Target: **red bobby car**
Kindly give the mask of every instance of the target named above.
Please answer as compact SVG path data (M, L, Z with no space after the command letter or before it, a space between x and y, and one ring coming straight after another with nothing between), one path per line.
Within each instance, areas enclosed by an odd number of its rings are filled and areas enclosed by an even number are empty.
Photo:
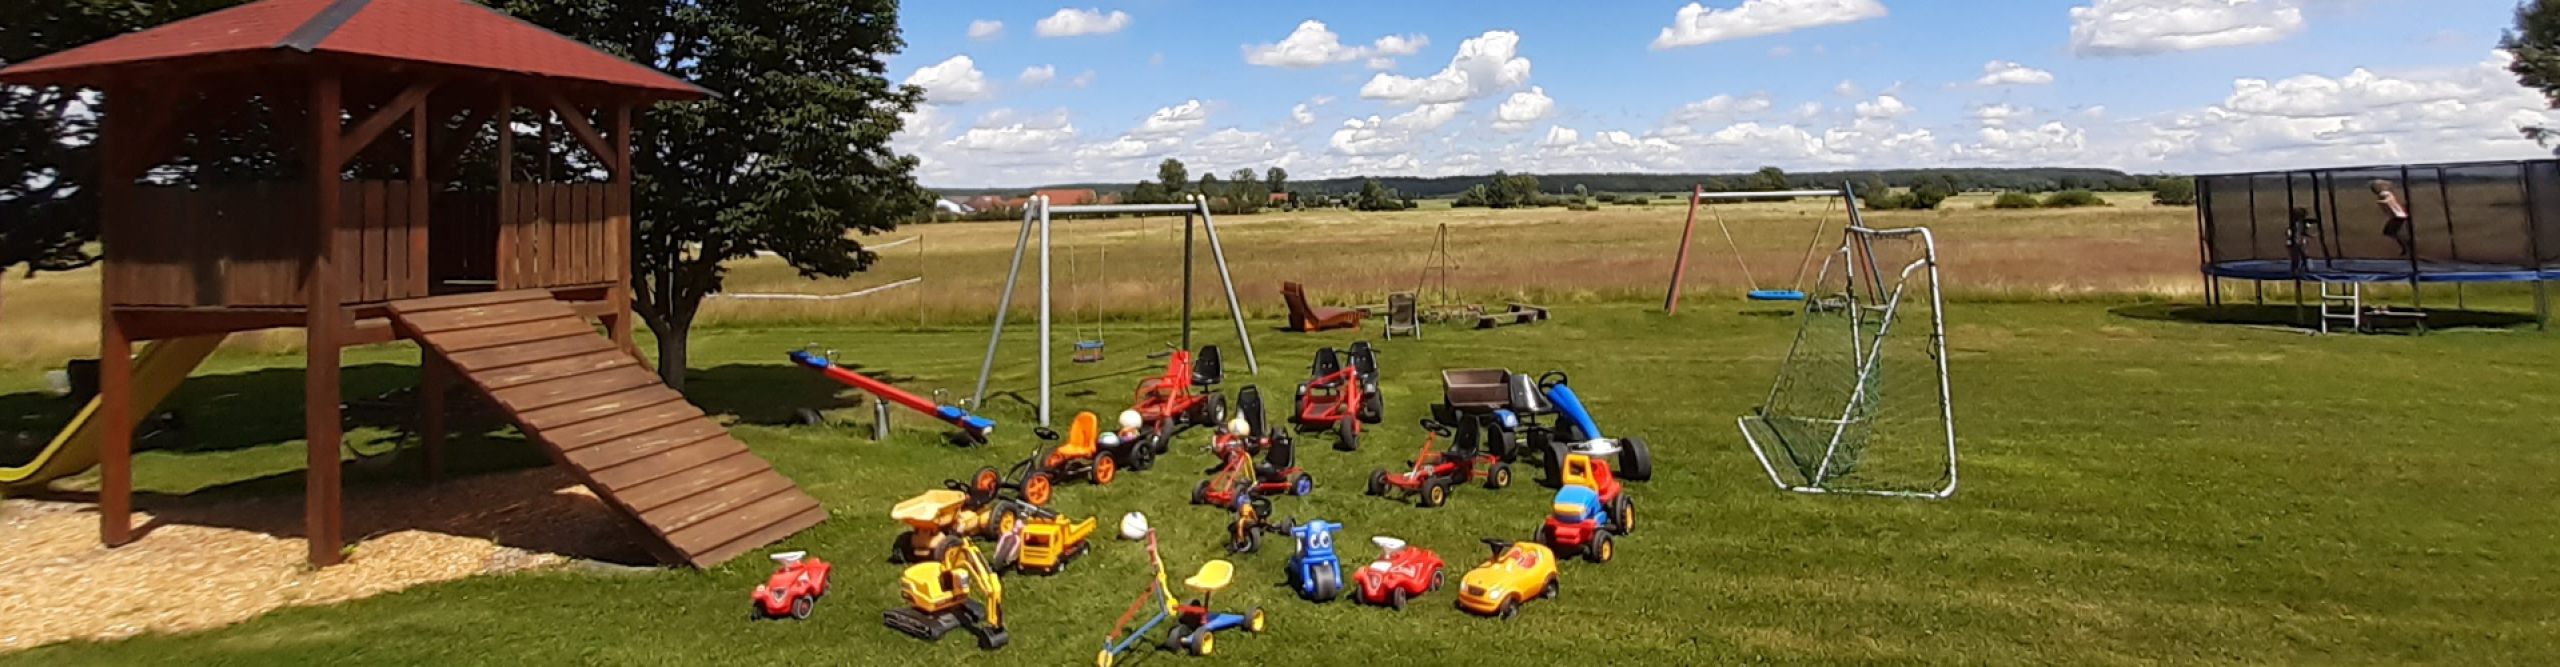
M1439 589L1445 584L1444 561L1431 551L1410 547L1403 540L1385 536L1372 537L1372 542L1383 550L1380 558L1368 566L1357 570L1353 575L1357 589L1356 600L1365 604L1385 606L1401 612L1408 600Z
M804 621L812 612L815 602L828 594L832 566L822 560L807 556L806 552L794 551L773 554L769 557L780 565L766 583L754 589L751 619L758 620L787 617Z

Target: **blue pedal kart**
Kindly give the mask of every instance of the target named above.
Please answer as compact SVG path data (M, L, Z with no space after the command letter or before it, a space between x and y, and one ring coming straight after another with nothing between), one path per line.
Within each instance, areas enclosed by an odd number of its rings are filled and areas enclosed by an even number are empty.
M1649 481L1653 466L1648 445L1640 438L1614 438L1604 433L1580 396L1571 387L1567 373L1552 370L1537 378L1496 368L1444 370L1444 405L1451 412L1484 416L1494 432L1486 438L1490 449L1506 463L1534 461L1544 473L1541 484L1553 489L1562 485L1564 457L1577 453L1600 457L1614 457L1617 475L1631 481Z

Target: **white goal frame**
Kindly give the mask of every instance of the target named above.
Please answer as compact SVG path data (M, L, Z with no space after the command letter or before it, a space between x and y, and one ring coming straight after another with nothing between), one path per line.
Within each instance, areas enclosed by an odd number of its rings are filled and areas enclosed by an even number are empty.
M1854 309L1850 333L1858 377L1840 418L1828 421L1834 427L1815 476L1801 483L1789 481L1775 466L1765 446L1753 435L1749 423L1760 415L1747 415L1737 418L1737 427L1774 485L1782 490L1810 494L1846 494L1935 499L1949 498L1957 491L1959 455L1952 411L1938 255L1932 232L1926 227L1874 229L1853 225L1846 227L1842 245L1825 261L1824 276L1837 262L1846 278L1848 307ZM1934 491L1913 491L1831 486L1830 470L1853 415L1845 413L1856 409L1871 384L1868 380L1883 360L1883 338L1894 332L1910 277L1917 271L1928 275L1929 349L1935 364L1938 406L1944 430L1945 460L1945 484ZM1872 243L1875 239L1916 237L1923 248L1922 256L1891 272L1894 281L1889 285L1882 280L1889 274L1873 262ZM1873 340L1863 339L1863 322L1871 307L1866 300L1880 300L1882 321ZM1816 308L1828 295L1808 294L1804 308ZM1873 291L1865 300L1858 296L1862 278ZM1773 382L1769 403L1774 403L1780 385ZM1801 346L1807 332L1801 330L1792 346Z

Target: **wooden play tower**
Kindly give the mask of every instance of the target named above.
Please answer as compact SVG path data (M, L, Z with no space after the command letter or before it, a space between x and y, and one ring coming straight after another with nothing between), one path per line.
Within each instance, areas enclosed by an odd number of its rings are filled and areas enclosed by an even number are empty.
M633 112L650 104L705 98L705 90L465 0L266 0L86 45L0 69L0 84L86 88L100 97L98 186L104 252L99 397L93 406L102 539L111 547L132 541L132 426L162 389L136 400L136 342L213 341L233 332L300 327L306 332L307 531L310 562L324 566L341 560L341 347L411 340L424 349L421 434L430 477L442 462L444 395L457 379L484 394L526 434L610 503L653 533L662 559L705 567L771 543L825 519L825 510L654 377L633 346L630 271ZM539 127L543 141L518 146L520 127ZM230 160L244 143L273 160ZM493 156L477 171L461 164L466 153ZM577 156L553 153L555 142L583 149Z

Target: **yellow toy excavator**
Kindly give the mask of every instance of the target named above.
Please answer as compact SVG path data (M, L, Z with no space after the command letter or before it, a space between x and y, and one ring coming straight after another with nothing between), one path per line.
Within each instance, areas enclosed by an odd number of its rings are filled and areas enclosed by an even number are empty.
M965 628L977 637L980 648L990 650L1002 648L1009 640L1003 617L1003 588L1001 580L973 544L964 541L942 560L911 565L901 575L901 587L909 606L884 610L883 623L889 628L929 641L936 641L952 630Z

